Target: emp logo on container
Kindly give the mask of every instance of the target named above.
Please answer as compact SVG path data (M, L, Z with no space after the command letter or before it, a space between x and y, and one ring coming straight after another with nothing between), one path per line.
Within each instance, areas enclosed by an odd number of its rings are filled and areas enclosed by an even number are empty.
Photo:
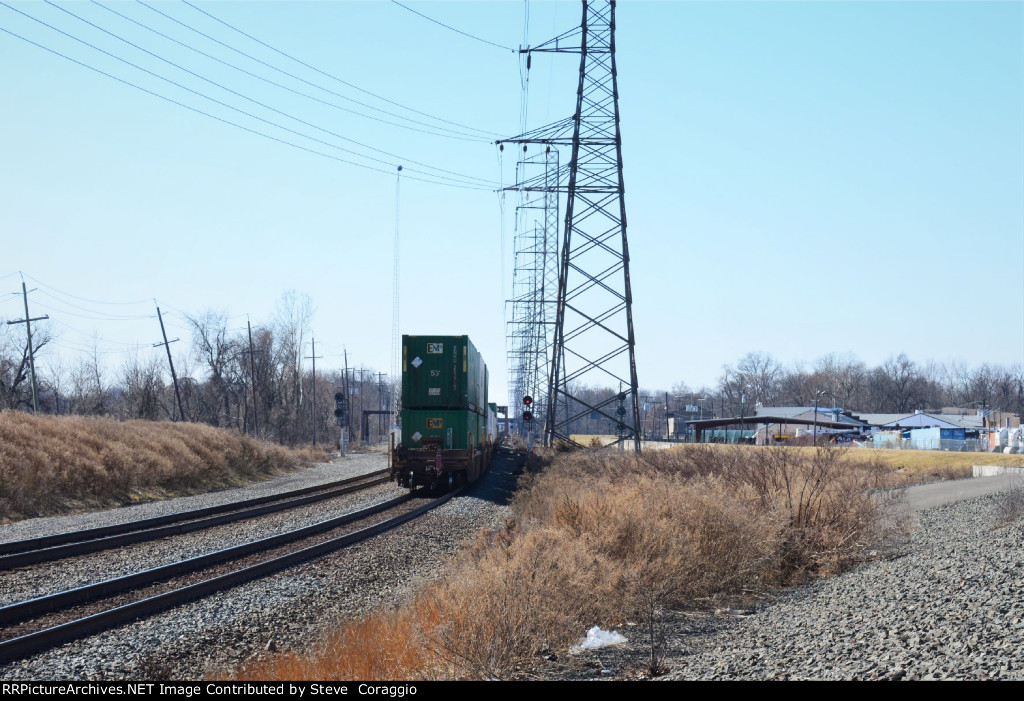
M427 429L443 429L443 419L439 418L427 418Z
M443 343L427 343L427 354L443 354Z

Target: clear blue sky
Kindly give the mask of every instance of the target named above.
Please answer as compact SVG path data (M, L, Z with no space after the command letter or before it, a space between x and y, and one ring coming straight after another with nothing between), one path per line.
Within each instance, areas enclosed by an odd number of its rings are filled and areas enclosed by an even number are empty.
M514 179L512 157L499 158L491 139L520 132L521 73L518 55L442 28L390 2L197 2L195 7L324 72L304 67L180 2L137 3L10 3L11 7L184 86L171 85L0 5L0 27L131 83L243 127L383 171L365 169L296 148L188 110L0 32L0 226L5 242L0 276L21 270L31 277L33 313L50 313L60 334L55 346L71 357L97 334L113 365L136 343L145 350L160 337L150 297L171 314L172 335L188 338L181 313L223 309L237 328L269 320L281 293L292 288L313 297L320 367L340 367L343 345L354 362L390 369L392 245L396 213L395 164L404 164L400 201L402 333L469 333L491 366L495 394L504 395L504 300L511 286L512 199L501 209L495 185ZM855 354L872 366L901 351L918 361L1024 362L1024 4L1017 2L621 2L617 10L617 54L639 379L645 389L714 383L722 367L751 351L767 351L789 365L833 352ZM409 2L415 11L508 48L538 43L579 23L577 2ZM572 114L578 57L537 55L530 73L527 124L531 128ZM398 116L483 136L480 140L449 139L359 117L322 102L366 112L346 96ZM134 20L246 70L324 101L317 102L233 70L130 22ZM59 10L64 9L222 86L188 74ZM426 174L472 176L479 190L413 180ZM21 318L21 298L0 295L0 318ZM193 32L174 18L302 80L285 75ZM59 302L37 281L91 301ZM431 121L406 106L461 125ZM17 275L3 278L10 291L19 289ZM402 105L384 102L337 79Z

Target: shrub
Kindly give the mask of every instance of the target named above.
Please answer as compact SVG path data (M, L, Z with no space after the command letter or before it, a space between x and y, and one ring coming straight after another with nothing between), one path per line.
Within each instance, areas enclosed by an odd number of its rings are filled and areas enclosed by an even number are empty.
M590 627L642 623L650 639L652 672L659 666L659 618L666 609L702 605L725 598L746 597L767 587L838 571L863 558L884 534L881 525L890 474L878 466L846 465L837 449L793 450L690 446L679 449L636 454L616 451L581 451L547 454L548 469L530 478L513 501L513 516L503 529L485 532L451 564L446 578L422 591L410 606L347 624L329 642L324 655L305 658L287 657L245 668L241 678L324 678L323 674L351 679L432 678L507 679L544 649L566 649ZM338 660L366 660L360 665L328 666L327 654Z

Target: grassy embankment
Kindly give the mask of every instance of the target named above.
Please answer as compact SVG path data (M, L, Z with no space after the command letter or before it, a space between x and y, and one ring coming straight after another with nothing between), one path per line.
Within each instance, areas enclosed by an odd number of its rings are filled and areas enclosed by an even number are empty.
M309 450L297 451L258 441L233 431L196 424L140 421L118 421L110 418L35 416L20 411L0 411L0 523L35 516L60 514L195 493L235 485L299 467L303 463L317 459L323 460L325 455Z
M556 456L546 470L530 478L513 502L513 516L501 531L484 533L451 563L444 578L422 590L408 606L343 624L314 656L281 655L248 665L234 675L241 679L406 679L509 678L548 649L561 655L594 624L606 628L634 624L633 633L656 642L665 610L704 606L721 606L777 586L835 573L869 557L884 541L885 489L905 480L879 462L856 461L848 452L827 449L807 450L691 446L642 454L584 451Z

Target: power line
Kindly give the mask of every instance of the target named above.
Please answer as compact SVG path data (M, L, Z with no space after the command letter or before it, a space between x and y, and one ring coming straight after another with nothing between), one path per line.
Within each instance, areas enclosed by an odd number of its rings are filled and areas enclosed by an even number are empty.
M207 58L258 80L329 107L381 123L416 132L445 138L481 142L491 141L488 137L473 135L419 122L403 116L390 113L360 102L341 94L287 73L290 77L358 105L402 119L427 128L419 128L405 124L401 124L360 112L317 97L282 84L224 60L166 34L146 24L121 13L94 0L90 0L93 4L157 35ZM150 9L213 41L217 40L151 7ZM259 60L242 53L254 61ZM226 48L239 51L225 44Z
M36 301L37 305L50 310L78 318L103 321L119 321L138 320L148 318L148 316L136 316L132 317L124 316L100 316L81 314L68 311L64 309ZM40 290L40 293L45 294L45 292Z
M215 115L161 94L83 62L14 32L1 26L0 30L27 43L133 88L188 110L269 140L335 161L373 171L390 175L390 171L342 158L268 134ZM442 186L473 190L491 191L489 188L412 176L406 179ZM5 2L0 4L11 9Z
M133 347L116 349L109 348L91 347L64 341L59 342L55 342L54 345L60 348L68 349L79 353L88 354L94 353L98 356L117 355L136 352L141 349L142 344L133 344Z
M101 301L83 297L58 289L28 274L24 274L25 277L44 287L53 292L81 301L95 304L114 305L125 305L148 304L150 300L143 300L120 302Z
M495 185L491 181L451 171L413 160L379 149L329 130L273 107L225 86L144 48L64 8L54 4L51 0L46 0L46 3L67 14L151 56L195 77L252 103L329 135L377 153L401 160L410 162L420 166L468 180L473 180L490 185ZM387 164L388 162L333 145L331 146L360 157ZM271 122L267 122L281 128L285 128ZM210 99L207 95L201 95Z
M61 319L51 319L50 322L84 338L92 340L97 337L95 333L88 333L69 324ZM106 344L113 344L119 346L130 347L139 346L138 342L125 342L99 338Z
M454 32L469 38L507 51L516 52L516 49L499 44L490 41L455 28L421 13L395 0L391 0L392 3L420 17Z
M187 1L183 0L184 4L257 43L303 66L350 88L371 96L384 102L431 119L492 137L497 134L432 115L403 105L355 85L300 60L235 27L227 22L216 17ZM249 56L252 59L280 71L279 69ZM140 4L156 11L155 9L139 0Z
M81 38L60 29L38 18L12 7L3 1L0 4L54 31L89 47L109 57L133 67L145 73L193 94L206 99L216 104L292 134L340 151L351 154L357 157L387 165L394 165L385 160L365 155L300 132L224 102L181 84L173 80L142 67L124 58L100 48ZM471 183L465 183L446 176L429 173L414 169L409 169L422 175L440 180L448 180L458 185L467 186L475 186ZM471 178L474 176L457 176L463 178ZM330 133L336 137L343 138L338 135Z
M99 311L78 305L56 296L44 289L40 293L60 304L66 305L74 309L94 314L100 315L110 320L134 320L151 317L151 315L136 315L114 314L107 312Z

